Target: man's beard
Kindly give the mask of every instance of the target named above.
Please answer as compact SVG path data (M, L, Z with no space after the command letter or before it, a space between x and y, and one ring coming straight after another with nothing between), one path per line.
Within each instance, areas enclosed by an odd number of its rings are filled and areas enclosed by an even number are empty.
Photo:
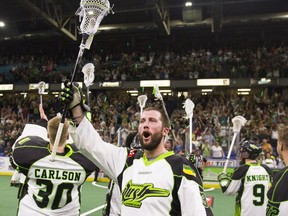
M150 151L156 149L161 143L162 138L162 134L160 133L156 133L158 134L151 135L151 139L150 143L146 144L143 143L143 135L142 135L139 137L140 143L142 147L144 150L148 150Z

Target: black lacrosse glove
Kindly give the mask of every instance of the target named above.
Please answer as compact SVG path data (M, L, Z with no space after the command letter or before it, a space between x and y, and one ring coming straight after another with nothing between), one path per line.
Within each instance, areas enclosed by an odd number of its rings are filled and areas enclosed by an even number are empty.
M68 110L72 110L75 107L79 105L81 106L84 112L90 112L90 108L85 104L85 99L83 95L82 90L78 83L76 82L71 83L69 80L65 80L64 83L64 87L61 91L61 95L60 98L62 103L67 105Z
M220 184L222 191L223 192L225 192L231 181L231 179L229 175L225 173L224 174L223 172L219 174L217 178Z

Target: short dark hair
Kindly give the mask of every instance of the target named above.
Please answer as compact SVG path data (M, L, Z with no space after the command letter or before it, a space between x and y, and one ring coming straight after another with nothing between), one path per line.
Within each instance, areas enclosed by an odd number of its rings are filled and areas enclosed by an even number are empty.
M159 112L161 116L161 120L163 124L164 127L168 127L168 129L170 125L170 121L164 110L162 108L154 107L148 107L143 110L145 111L150 111L154 110Z

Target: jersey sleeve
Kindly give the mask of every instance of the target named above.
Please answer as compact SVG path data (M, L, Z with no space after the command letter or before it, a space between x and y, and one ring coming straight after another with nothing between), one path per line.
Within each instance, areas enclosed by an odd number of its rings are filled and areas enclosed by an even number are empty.
M233 172L230 183L229 184L224 193L224 194L229 195L234 195L238 192L240 187L242 183L242 180L245 176L249 168L249 166L247 165L242 165Z
M272 186L267 193L268 201L266 212L266 216L276 216L274 215L282 216L287 215L288 203L287 183L288 181L288 167L278 173L276 176Z
M269 175L270 179L270 183L274 182L273 181L273 173L271 169L266 165L264 164L260 164L267 172Z
M21 135L17 138L16 142L24 137L29 136L36 136L42 138L44 140L49 141L47 134L47 126L46 128L42 123L42 125L34 124L26 124L23 130ZM14 148L14 144L13 147L11 148ZM42 121L44 122L44 120Z
M112 144L104 142L98 133L94 128L92 124L85 118L84 118L76 130L76 134L78 138L75 144L80 150L83 154L100 168L104 171L104 173L108 175L113 181L118 182L117 179L118 175L123 171L127 157L128 152L126 148L116 146Z
M211 211L207 210L209 212L206 212L206 208L209 208L207 202L204 192L201 192L199 186L196 182L192 180L188 180L186 177L182 178L181 184L178 191L178 196L180 201L181 207L181 211L182 215L197 216L195 215L200 216L213 215Z
M212 216L213 214L210 207L208 205L205 193L204 194L203 188L202 181L197 170L190 160L183 159L183 167L181 169L181 174L182 178L179 187L178 191L178 195L181 207L181 215L196 216ZM193 208L190 206L193 205Z
M50 143L38 136L27 136L25 137L20 138L22 139L18 139L14 145L14 150L13 148L12 155L13 161L21 173L22 172L26 176L31 166L32 165L40 158L42 158L46 156L51 153L48 150L48 144Z

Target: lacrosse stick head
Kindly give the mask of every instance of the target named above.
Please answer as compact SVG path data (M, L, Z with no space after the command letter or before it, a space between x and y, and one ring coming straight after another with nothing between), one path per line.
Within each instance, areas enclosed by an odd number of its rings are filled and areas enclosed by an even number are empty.
M148 99L147 95L140 95L139 97L138 95L137 101L138 99L139 106L142 108L144 108L147 100Z
M160 92L159 88L157 84L154 84L153 93L156 98L162 101L163 99L163 98Z
M45 90L45 82L44 81L41 81L37 84L38 92L41 96L44 92Z
M187 115L186 117L188 118L193 116L193 110L195 106L195 105L192 100L188 99L187 98L183 105L183 109L184 108Z
M140 116L142 116L143 110L143 109L145 106L146 102L148 98L146 95L140 95L140 97L139 95L137 99L139 104L139 105L141 109Z
M243 116L236 116L232 119L233 127L233 132L235 133L239 133L242 127L243 126L244 126L247 121Z
M82 34L93 35L97 32L99 26L103 18L109 13L110 9L110 4L108 0L81 0L79 9L76 11L76 15L79 15L81 21L80 28Z
M95 69L94 65L92 63L88 63L82 68L82 72L84 75L84 82L86 86L87 87L91 86L93 83L95 77L94 73Z

